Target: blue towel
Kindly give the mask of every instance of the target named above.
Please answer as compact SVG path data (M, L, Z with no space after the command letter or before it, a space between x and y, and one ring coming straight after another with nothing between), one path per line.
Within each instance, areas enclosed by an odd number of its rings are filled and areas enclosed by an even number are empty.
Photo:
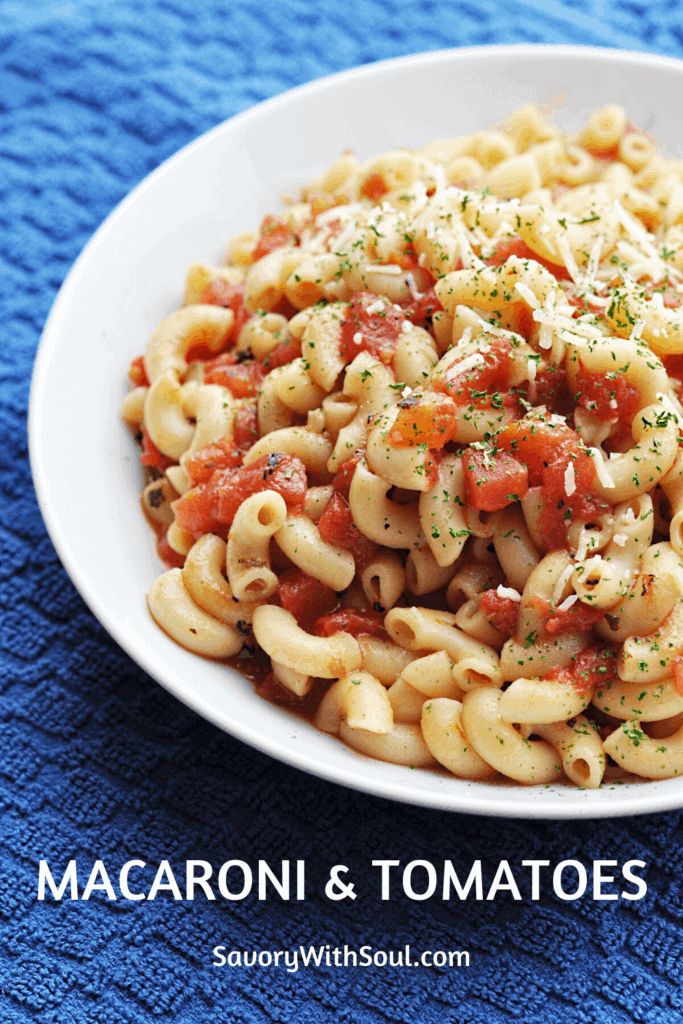
M24 422L31 364L43 321L67 269L103 216L152 168L195 135L256 101L317 76L364 62L425 49L490 42L569 41L683 53L681 3L661 0L461 0L297 0L272 3L163 0L5 0L0 6L0 277L3 307L0 405L2 630L0 909L0 1022L119 1024L161 1020L179 1024L290 1022L469 1024L564 1021L580 1024L667 1024L682 1019L680 923L683 916L680 814L604 823L545 824L458 817L391 804L311 779L247 748L205 723L154 684L120 651L88 612L61 568L41 523L28 470ZM502 896L490 903L379 901L368 864L373 857L452 859L460 869L480 857L488 873L502 856L517 865L524 857L646 859L650 892L643 902L567 903L547 894L535 905ZM157 900L152 903L107 902L100 893L87 903L36 903L38 859L62 866L70 856L86 864L101 856L110 868L134 857L180 865L186 860L307 858L312 892L305 904ZM382 969L230 970L210 967L212 946L278 948L310 942L471 951L470 969ZM330 903L320 893L326 867L343 860L351 868L360 894L355 902Z

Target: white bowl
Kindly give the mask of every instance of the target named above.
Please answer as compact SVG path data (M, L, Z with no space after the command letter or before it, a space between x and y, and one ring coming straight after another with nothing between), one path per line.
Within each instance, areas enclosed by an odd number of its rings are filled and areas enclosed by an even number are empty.
M228 237L256 225L263 214L278 208L278 198L317 175L349 146L363 158L397 146L409 146L490 126L519 104L532 101L557 103L563 127L576 127L588 111L605 102L623 103L633 121L652 132L672 155L681 151L680 117L675 101L683 86L683 63L655 56L567 46L505 46L430 53L375 64L317 81L261 104L210 131L159 167L114 210L81 254L60 291L45 328L35 366L30 402L30 447L35 486L48 530L64 565L86 602L112 636L147 672L190 707L236 737L304 771L385 797L449 810L495 815L558 818L634 814L683 807L683 785L680 780L606 786L596 793L565 786L530 788L501 784L470 783L436 773L394 766L364 758L281 708L264 702L237 672L181 650L152 623L145 606L145 591L160 569L152 534L138 507L141 478L136 449L118 414L129 359L143 350L148 334L162 317L180 304L185 267L194 260L220 261Z

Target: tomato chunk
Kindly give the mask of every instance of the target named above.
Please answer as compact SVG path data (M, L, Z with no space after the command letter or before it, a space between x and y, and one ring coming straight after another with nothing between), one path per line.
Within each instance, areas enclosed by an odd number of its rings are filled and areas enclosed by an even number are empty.
M133 387L150 385L147 376L144 361L144 356L141 355L133 359L130 364L128 372L128 377Z
M330 636L342 631L347 632L354 636L369 635L386 639L387 636L381 616L377 614L365 613L350 608L336 611L318 618L313 625L313 633L319 636Z
M600 647L591 647L581 652L573 658L569 665L564 668L555 669L548 673L547 678L574 685L576 689L583 693L594 688L601 683L606 683L616 675L616 669L617 649L611 645Z
M601 419L618 421L630 426L639 406L639 394L618 371L589 372L581 366L577 376L578 404Z
M554 608L549 602L538 598L534 603L543 617L543 627L545 632L551 636L555 636L570 630L582 632L591 629L605 614L605 610L590 606L578 600L565 610Z
M272 489L281 494L290 510L295 513L303 513L307 484L306 469L299 459L280 453L273 453L245 466L214 470L208 481L198 484L183 495L174 504L176 521L195 537L207 532L224 532L224 527L230 525L241 502L253 494Z
M182 568L185 561L185 557L174 550L168 542L166 531L158 538L157 545L157 553L160 559L170 568Z
M361 189L361 195L374 203L378 202L389 190L381 174L376 173L368 176Z
M574 411L575 403L570 393L565 371L561 368L550 364L537 371L535 381L529 384L529 397L533 396L532 405L544 405L549 413L568 417Z
M278 248L295 243L296 239L294 234L284 220L268 214L261 222L259 238L251 256L255 262Z
M356 292L352 297L343 322L341 332L341 354L346 362L350 362L360 351L366 351L386 364L391 362L396 344L406 319L402 311L387 300L369 292Z
M140 456L140 461L143 466L150 468L155 468L163 471L174 464L174 460L164 455L155 445L145 427L141 427L143 449Z
M245 404L235 411L233 431L235 447L241 451L245 451L249 449L259 437L258 424L258 416L256 404Z
M204 369L204 381L209 384L217 384L228 388L235 398L255 397L266 373L261 364L255 360L251 359L240 361L233 351L222 354L206 363Z
M566 547L569 528L573 522L589 522L608 511L610 506L592 491L596 477L593 460L578 444L575 448L565 447L543 473L543 485L541 491L543 510L540 526L543 540L548 550ZM574 492L568 495L568 475L573 470Z
M201 303L220 306L231 309L235 317L231 335L232 340L237 338L242 328L251 315L244 305L244 293L245 287L243 282L233 284L219 278L209 284L204 290L200 298Z
M454 403L448 396L438 392L414 392L398 402L399 411L388 437L390 444L399 448L425 445L432 449L442 448L454 435L457 423L457 411Z
M472 405L478 408L501 408L510 403L517 404L517 398L503 393L509 386L512 357L512 345L508 338L495 338L486 344L485 348L476 354L478 358L476 365L468 364L463 371L456 362L447 372L435 375L431 385L434 390L444 392L459 406Z
M511 637L516 630L519 614L520 603L508 597L501 597L495 588L485 591L481 596L479 606L495 629L507 638Z
M179 527L190 533L195 539L205 533L220 532L221 526L216 517L214 495L209 481L196 485L182 495L173 505L175 516L175 520Z
M571 280L571 277L565 267L551 262L536 253L519 237L512 237L498 242L492 254L487 258L486 262L493 266L502 266L512 255L524 260L535 260L547 269L559 280Z
M225 439L221 439L204 447L187 458L184 465L186 471L194 483L205 482L209 480L215 470L235 467L240 464L242 456L233 443Z
M341 493L335 490L318 523L318 528L321 538L329 543L350 551L361 565L367 562L374 554L376 550L376 545L362 534L354 522L348 502Z
M443 309L442 305L436 294L435 290L432 286L427 292L403 307L404 314L414 325L422 327L431 322L433 315L437 312Z
M263 457L250 464L235 469L219 470L212 476L210 484L215 495L215 508L217 521L230 525L239 506L247 497L265 490L274 490L281 494L291 512L302 513L304 508L307 480L305 467L299 459L282 453L274 453Z
M278 583L278 591L282 607L293 614L300 625L308 625L315 617L332 611L337 603L337 596L333 590L318 580L298 569L291 569L280 576Z
M339 492L348 498L349 491L355 470L358 463L364 456L363 450L357 449L350 458L341 464L333 479L332 484L334 490Z
M502 509L524 497L528 490L528 479L526 466L505 452L489 452L468 447L463 454L463 465L466 503L479 511L492 512Z
M263 360L263 365L266 371L288 364L301 355L301 347L299 342L292 338L287 338L279 343Z

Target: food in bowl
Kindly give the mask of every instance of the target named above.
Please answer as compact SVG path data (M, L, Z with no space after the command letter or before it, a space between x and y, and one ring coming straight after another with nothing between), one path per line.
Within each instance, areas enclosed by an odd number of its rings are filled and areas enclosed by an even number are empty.
M142 444L141 462L149 474L142 503L159 536L159 554L168 567L149 589L152 617L178 644L207 657L230 660L269 696L311 715L318 726L369 756L415 767L441 766L459 778L542 785L564 778L589 789L624 773L659 780L683 774L683 459L679 447L683 416L679 395L683 350L683 163L664 158L617 106L602 107L576 135L563 134L539 108L530 105L512 113L499 128L359 161L349 152L257 231L232 239L225 266L190 266L183 306L163 320L132 367L123 412Z

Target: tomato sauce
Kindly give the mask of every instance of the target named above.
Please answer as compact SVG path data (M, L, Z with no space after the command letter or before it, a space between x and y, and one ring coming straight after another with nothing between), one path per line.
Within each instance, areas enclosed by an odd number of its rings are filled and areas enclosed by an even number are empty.
M605 684L616 675L616 667L617 649L612 645L606 645L602 647L590 647L576 655L567 667L555 669L548 673L546 678L573 685L579 692L584 693L593 689L601 683Z
M485 591L480 598L479 606L486 616L491 625L506 638L510 638L516 632L519 614L520 602L508 597L500 597L496 587Z

